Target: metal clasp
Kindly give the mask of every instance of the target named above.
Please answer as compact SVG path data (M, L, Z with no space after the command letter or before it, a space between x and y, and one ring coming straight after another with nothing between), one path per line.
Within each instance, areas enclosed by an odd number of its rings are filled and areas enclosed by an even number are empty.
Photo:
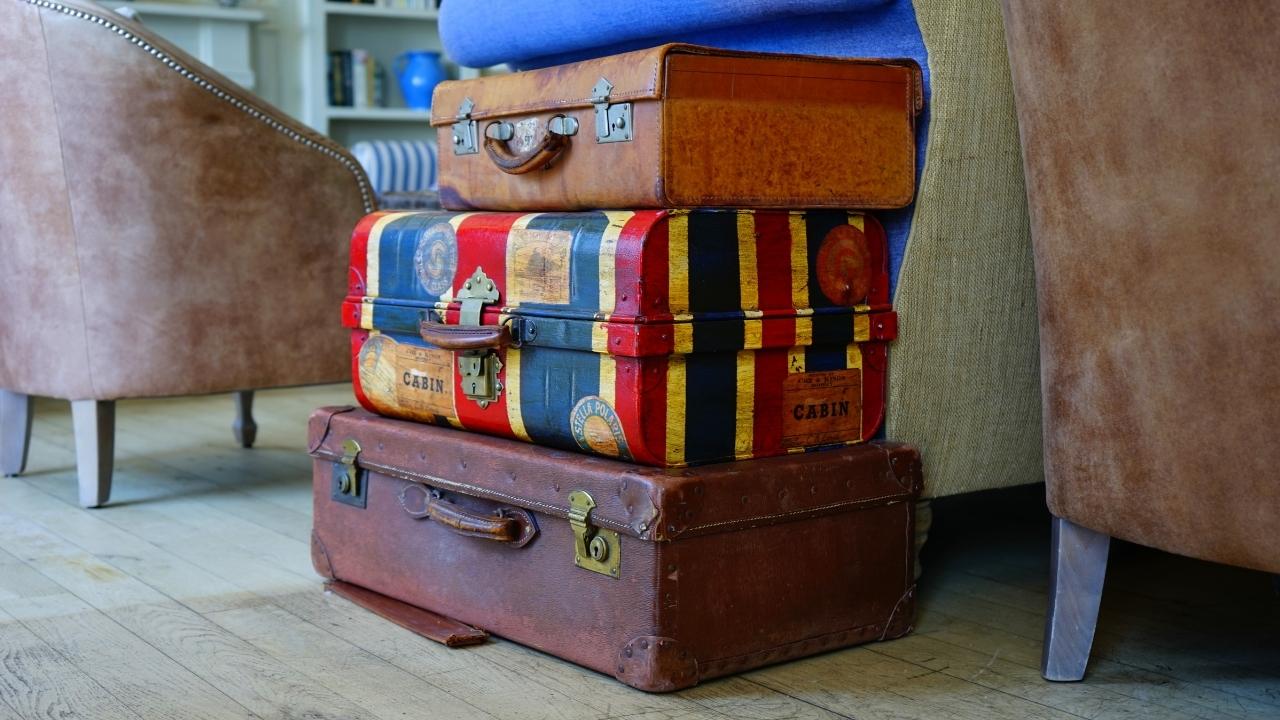
M613 85L602 76L593 87L591 100L595 113L596 139L598 143L626 142L632 140L632 103L611 104L609 99Z
M486 349L458 352L457 357L461 388L464 395L484 408L499 398L504 386L497 377L503 366L496 352ZM483 305L496 303L500 296L494 282L486 276L481 267L477 267L471 278L465 281L455 297L460 303L459 325L478 326L482 324Z
M362 508L366 507L367 501L366 484L362 482L357 462L362 447L353 439L348 439L343 442L343 456L334 465L333 479L331 496L333 500L356 507Z
M590 521L589 514L596 505L592 497L585 491L577 490L569 493L569 520L574 536L574 565L590 571L612 577L619 577L620 563L620 542L618 533L593 526Z
M465 97L459 107L455 120L451 127L453 150L455 155L475 154L479 152L479 146L477 132L477 122L470 117L474 109L474 103L470 97Z

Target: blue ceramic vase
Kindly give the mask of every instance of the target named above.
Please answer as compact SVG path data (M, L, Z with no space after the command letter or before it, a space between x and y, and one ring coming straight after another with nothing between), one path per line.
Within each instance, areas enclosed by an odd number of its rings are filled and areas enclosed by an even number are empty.
M396 58L393 67L405 103L408 108L418 110L429 110L431 106L432 93L435 86L444 79L444 72L439 52L416 50L412 50L403 53Z

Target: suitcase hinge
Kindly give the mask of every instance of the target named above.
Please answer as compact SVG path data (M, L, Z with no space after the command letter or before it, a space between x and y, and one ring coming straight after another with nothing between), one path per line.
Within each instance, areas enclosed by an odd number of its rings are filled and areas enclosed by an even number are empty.
M343 442L343 455L334 465L331 498L336 501L356 507L363 508L367 506L367 492L366 483L362 482L357 464L357 459L361 451L361 446L353 439L348 439Z
M463 394L483 408L498 399L504 387L498 377L503 366L496 352L486 349L460 352L456 355ZM485 304L497 303L500 296L494 282L486 276L481 267L477 267L471 278L465 281L455 297L461 303L459 325L478 326L482 324L482 312Z
M453 150L455 155L475 154L479 152L479 147L477 133L477 122L470 117L474 107L474 103L470 97L465 97L460 106L454 122L451 127Z
M618 533L593 526L590 522L589 515L595 504L593 499L586 491L576 490L569 494L569 520L574 536L575 565L590 571L613 577L619 577L620 561L620 542Z
M626 142L632 140L632 103L610 104L609 99L613 85L602 76L593 87L591 100L595 113L596 139L598 143Z

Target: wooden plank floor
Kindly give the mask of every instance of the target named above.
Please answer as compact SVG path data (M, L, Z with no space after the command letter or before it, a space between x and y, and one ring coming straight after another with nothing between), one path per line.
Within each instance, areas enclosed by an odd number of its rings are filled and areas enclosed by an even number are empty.
M245 452L232 443L230 396L119 403L116 480L111 507L87 512L77 505L69 411L64 403L39 402L27 476L0 480L0 718L278 718L282 720L346 718L634 718L644 720L715 718L991 719L1280 718L1280 603L1271 577L1120 544L1115 547L1090 674L1085 684L1047 684L1037 675L1046 584L1047 520L1039 487L976 495L936 502L933 534L926 552L918 630L902 640L827 654L664 696L641 694L602 676L502 640L466 650L445 650L323 592L309 562L310 468L304 453L305 417L315 405L350 402L345 387L260 392L258 448Z

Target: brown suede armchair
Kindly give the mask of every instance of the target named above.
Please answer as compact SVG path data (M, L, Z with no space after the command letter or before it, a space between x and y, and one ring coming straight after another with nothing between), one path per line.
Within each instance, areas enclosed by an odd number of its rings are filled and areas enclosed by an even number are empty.
M250 411L253 388L341 381L349 376L346 339L336 316L345 285L346 249L350 228L373 206L367 179L353 158L335 143L301 126L139 25L95 4L69 0L0 0L0 77L5 88L0 110L0 237L0 313L0 473L13 476L24 469L31 425L31 395L72 400L81 501L86 507L104 504L110 491L114 408L116 399L237 391L238 416L234 424L237 440L249 447L256 431Z
M1050 680L1079 680L1084 674L1094 632L1111 536L1211 561L1280 573L1280 358L1280 55L1280 6L1269 0L1210 3L1189 0L1118 3L1103 0L1004 0L1007 35L1023 148L1038 288L1048 506L1054 518L1051 594L1042 672Z

